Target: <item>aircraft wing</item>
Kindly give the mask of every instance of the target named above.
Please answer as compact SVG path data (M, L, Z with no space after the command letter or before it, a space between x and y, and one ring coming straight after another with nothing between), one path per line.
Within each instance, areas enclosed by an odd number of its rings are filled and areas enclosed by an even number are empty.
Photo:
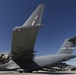
M14 59L17 59L22 61L22 60L26 61L30 60L29 61L33 59L34 55L34 51L35 53L34 48L34 47L37 35L38 35L39 28L42 26L41 23L42 16L44 7L44 4L40 4L28 19L22 26L16 27L13 29L13 33L12 44L11 52L13 55Z

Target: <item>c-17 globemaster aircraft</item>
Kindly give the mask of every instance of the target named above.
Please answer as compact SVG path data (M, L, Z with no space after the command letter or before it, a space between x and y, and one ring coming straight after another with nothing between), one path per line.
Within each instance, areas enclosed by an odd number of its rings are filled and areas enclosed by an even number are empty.
M35 56L35 54L34 47L37 35L40 28L44 26L41 24L42 16L44 8L44 4L40 4L33 13L28 19L22 26L15 27L13 30L12 43L11 51L6 53L0 53L0 70L3 71L15 71L24 72L22 71L26 72L30 72L34 71L39 70L46 67L50 65L54 65L61 62L66 61L75 57L76 57L76 55L73 55L72 52L73 51L76 44L76 37L68 39L66 39L64 43L60 49L57 54L50 55L40 56Z

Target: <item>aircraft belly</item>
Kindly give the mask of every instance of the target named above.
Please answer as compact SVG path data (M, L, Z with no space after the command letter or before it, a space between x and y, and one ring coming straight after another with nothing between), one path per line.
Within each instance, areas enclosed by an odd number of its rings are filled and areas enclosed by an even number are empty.
M63 61L69 59L76 57L76 55L63 54L56 54L54 55L45 56L37 57L33 60L41 67L45 67L46 66L55 64Z
M39 59L41 58L37 59L34 59L35 62L41 67L47 66L48 65L53 64L58 60L56 60L53 58L47 58L49 57L45 58Z

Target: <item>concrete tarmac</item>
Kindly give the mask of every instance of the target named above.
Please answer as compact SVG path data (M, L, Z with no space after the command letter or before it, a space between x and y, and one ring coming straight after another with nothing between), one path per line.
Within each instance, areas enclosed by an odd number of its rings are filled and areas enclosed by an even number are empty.
M76 75L76 71L67 71L55 72L44 71L40 71L31 73L20 73L16 72L12 71L14 72L8 71L0 71L0 75Z

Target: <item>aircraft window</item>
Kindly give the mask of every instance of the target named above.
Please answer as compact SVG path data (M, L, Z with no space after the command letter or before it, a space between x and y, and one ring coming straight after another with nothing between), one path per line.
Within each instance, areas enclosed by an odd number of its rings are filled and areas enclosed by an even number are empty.
M32 27L34 25L35 21L33 21L32 23Z

